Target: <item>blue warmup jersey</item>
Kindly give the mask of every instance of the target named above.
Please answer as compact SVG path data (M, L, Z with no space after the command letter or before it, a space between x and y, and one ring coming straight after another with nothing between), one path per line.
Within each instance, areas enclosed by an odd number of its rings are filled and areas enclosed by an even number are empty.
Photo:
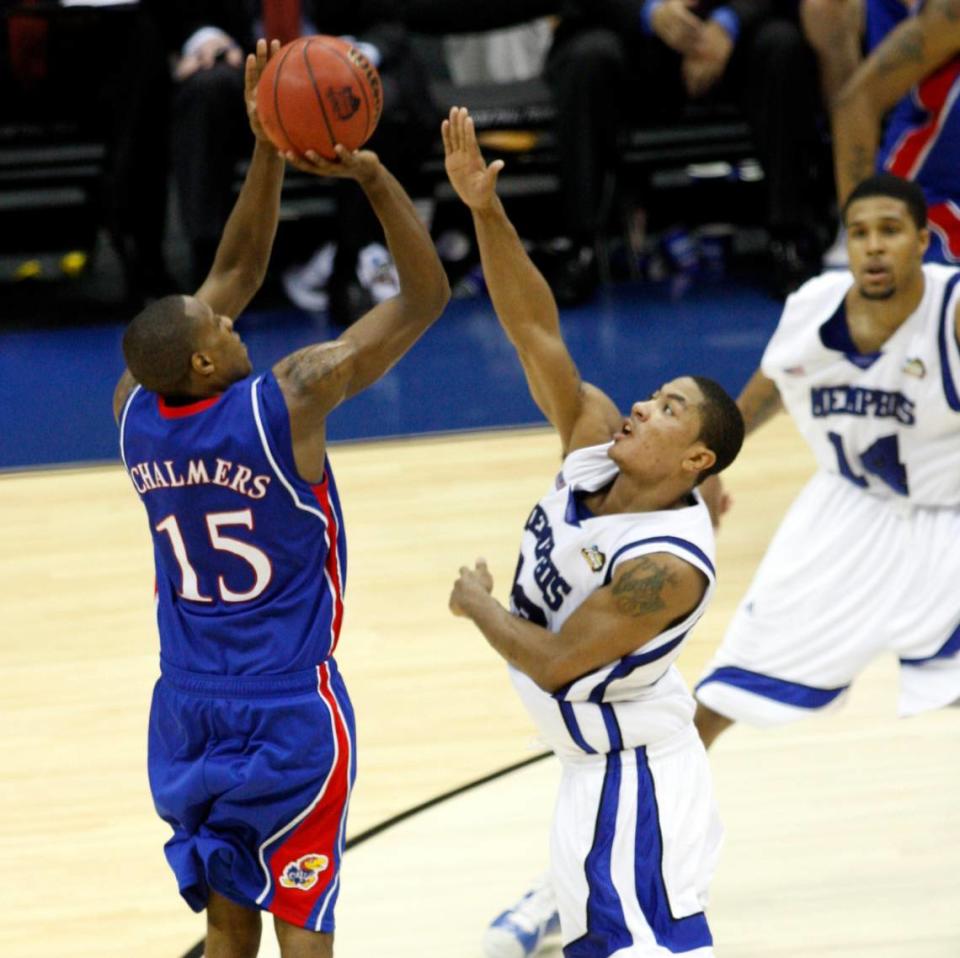
M161 659L164 666L195 673L243 676L311 671L331 655L336 646L342 618L346 565L346 547L339 499L328 463L323 481L315 486L299 478L294 464L288 410L275 378L271 373L235 383L221 395L187 406L169 406L157 395L138 388L127 402L121 421L121 449L125 467L146 508L154 546Z
M931 233L931 243L926 259L954 265L960 261L960 139L960 108L956 105L960 90L960 54L942 64L915 87L888 114L877 159L877 169L915 181L923 188L928 205L928 221ZM908 10L900 0L867 0L867 47L870 52L897 26L909 17L917 15L923 6L922 0L911 5Z

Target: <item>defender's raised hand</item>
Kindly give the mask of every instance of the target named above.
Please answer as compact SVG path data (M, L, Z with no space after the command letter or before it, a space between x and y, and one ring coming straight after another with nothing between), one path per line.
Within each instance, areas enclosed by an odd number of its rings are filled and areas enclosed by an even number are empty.
M496 195L497 178L504 165L503 160L496 160L488 166L484 161L477 142L473 120L466 108L454 107L442 125L442 135L445 153L445 165L448 178L461 200L472 210L485 209L492 204Z
M270 145L270 141L258 117L256 107L256 91L259 80L268 62L277 52L280 48L280 41L275 39L268 44L266 40L261 39L257 41L255 53L248 54L245 61L244 84L245 88L244 95L249 122L253 133L258 142Z

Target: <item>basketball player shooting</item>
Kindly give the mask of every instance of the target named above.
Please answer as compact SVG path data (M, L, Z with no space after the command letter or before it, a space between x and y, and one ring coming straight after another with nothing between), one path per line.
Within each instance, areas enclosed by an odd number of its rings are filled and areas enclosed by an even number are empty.
M338 150L336 163L313 154L286 157L308 173L356 180L380 220L400 278L400 293L367 313L337 339L300 349L257 376L233 324L263 281L277 225L284 160L267 140L254 108L256 82L277 49L261 42L246 63L245 93L256 143L248 174L222 238L210 274L195 295L159 299L134 318L123 337L127 366L114 397L123 463L146 509L154 546L161 675L155 688L149 724L149 777L156 810L174 831L164 850L185 901L207 915L206 958L247 958L258 952L262 911L271 912L283 958L330 958L348 802L356 766L353 710L333 656L340 635L346 572L346 547L338 495L326 453L325 418L330 411L381 377L442 313L450 292L441 264L407 194L372 152Z
M697 485L734 461L743 437L743 421L733 400L712 380L687 375L664 384L622 416L606 393L582 380L560 334L556 304L545 281L529 259L494 190L502 162L484 163L467 110L455 108L442 126L447 173L454 188L473 215L486 280L500 323L518 353L534 400L559 434L564 460L555 484L533 509L524 528L509 610L492 597L493 582L483 561L461 569L449 600L452 612L470 619L507 663L516 689L563 768L551 839L551 876L566 956L649 955L680 952L704 958L714 953L704 908L721 836L705 752L693 725L694 702L674 663L688 634L707 608L715 583L714 536L709 512Z

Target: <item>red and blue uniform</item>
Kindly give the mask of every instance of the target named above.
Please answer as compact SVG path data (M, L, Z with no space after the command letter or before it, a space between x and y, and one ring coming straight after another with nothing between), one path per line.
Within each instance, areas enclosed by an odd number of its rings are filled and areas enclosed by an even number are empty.
M909 92L888 114L877 161L877 168L917 182L923 188L927 201L931 241L926 260L954 265L960 262L960 108L956 103L960 92L960 54L941 65ZM899 0L867 0L867 48L872 50L901 22L920 11L923 1L914 3L909 9Z
M293 456L288 410L276 379L271 374L242 380L214 398L176 407L138 387L127 401L119 426L124 465L144 504L154 545L161 676L154 691L149 730L149 774L156 810L174 829L165 851L184 898L196 911L204 908L211 888L239 904L266 909L289 923L324 932L333 931L349 796L355 774L355 728L351 704L333 657L341 628L346 570L346 547L340 502L328 462L322 483L310 484L298 476Z

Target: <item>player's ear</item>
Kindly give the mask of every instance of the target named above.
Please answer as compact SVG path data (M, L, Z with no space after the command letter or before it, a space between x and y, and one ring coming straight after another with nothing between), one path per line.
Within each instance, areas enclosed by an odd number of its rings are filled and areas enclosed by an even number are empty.
M191 354L191 368L193 372L202 377L209 377L215 372L215 366L213 361L207 352L200 351L196 351Z
M924 256L929 246L930 238L930 232L928 228L924 227L919 230L919 234L921 258Z
M682 463L682 467L685 472L696 473L700 473L714 465L716 461L716 454L703 443L698 441L689 450Z

